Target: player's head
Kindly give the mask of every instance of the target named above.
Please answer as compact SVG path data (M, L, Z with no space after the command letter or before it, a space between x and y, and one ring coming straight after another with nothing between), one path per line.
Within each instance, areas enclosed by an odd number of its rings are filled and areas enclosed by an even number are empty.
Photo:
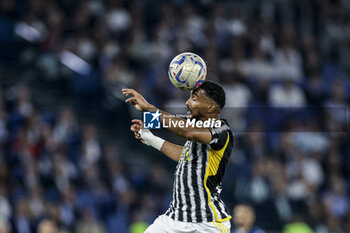
M217 116L222 108L224 107L226 99L224 89L218 84L214 82L210 81L205 81L200 87L192 91L189 99L187 100L186 105L188 109L188 115L192 118L207 118Z
M240 204L242 205L237 205L233 210L233 220L236 227L237 228L247 227L248 228L252 227L255 221L255 213L253 209L253 208L248 205Z

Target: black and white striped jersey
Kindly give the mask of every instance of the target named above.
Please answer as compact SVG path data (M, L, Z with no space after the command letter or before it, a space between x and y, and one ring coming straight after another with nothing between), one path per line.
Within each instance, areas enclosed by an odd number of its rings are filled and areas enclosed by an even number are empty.
M225 205L220 198L220 194L222 187L221 183L224 175L225 169L232 151L233 143L233 135L226 121L222 121L221 127L214 128L209 128L212 134L212 140L208 145L190 141L185 142L180 159L176 168L173 189L173 199L168 210L166 211L166 215L177 221L190 222L222 222L231 218Z

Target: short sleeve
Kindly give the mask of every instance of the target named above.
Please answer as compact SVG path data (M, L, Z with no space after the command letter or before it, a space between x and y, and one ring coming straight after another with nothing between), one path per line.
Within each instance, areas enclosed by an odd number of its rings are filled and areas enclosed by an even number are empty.
M220 127L210 127L209 129L211 133L212 137L212 138L209 144L212 149L215 150L219 150L223 148L229 136L229 127L225 124L224 124Z

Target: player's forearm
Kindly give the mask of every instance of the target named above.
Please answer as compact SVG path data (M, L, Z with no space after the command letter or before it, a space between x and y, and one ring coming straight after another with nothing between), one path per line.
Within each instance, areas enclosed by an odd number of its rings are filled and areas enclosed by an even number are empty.
M171 159L177 162L179 161L180 157L180 156L182 152L183 147L169 142L167 141L165 141L162 146L161 148L161 152Z
M166 127L168 130L177 135L183 137L187 138L188 134L192 128L182 127L179 126L184 125L186 124L185 120L177 117L172 116L172 115L162 111L159 111L162 113L161 118L161 122L163 127L164 127L163 122L168 122L170 118L172 123ZM183 123L180 123L181 122Z
M164 154L171 159L177 162L179 159L182 152L183 147L169 142L157 136L153 135L151 131L147 129L141 129L137 132L139 133L144 144L148 145L156 149Z
M168 124L166 128L173 133L185 138L188 140L202 143L207 144L209 143L211 139L211 135L207 129L203 128L199 128L188 126L190 127L180 127L181 125L185 125L186 123L184 119L176 117L166 112L156 108L155 106L151 105L150 105L147 110L148 111L154 111L154 112L158 110L161 114L161 123L163 127L163 121L167 122L171 117L171 122L173 123L169 125ZM181 124L179 123L182 122Z
M177 117L175 117L168 113L162 110L156 108L155 106L151 105L150 105L147 110L148 111L155 111L159 110L159 111L161 114L161 123L163 126L164 119L166 120L170 118L173 123L172 125L167 127L167 129L173 133L177 134L179 136L183 137L188 138L189 132L190 134L190 129L188 128L180 127L178 126L182 124L179 124L180 121L184 122L182 123L183 125L185 124L185 120ZM177 126L174 126L175 125Z

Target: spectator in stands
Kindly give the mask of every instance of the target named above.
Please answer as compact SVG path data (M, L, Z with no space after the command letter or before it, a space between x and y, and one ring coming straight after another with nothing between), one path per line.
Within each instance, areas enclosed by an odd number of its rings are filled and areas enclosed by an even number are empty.
M298 215L294 215L292 220L291 223L287 224L284 228L283 233L314 233L314 231L303 221L302 217Z
M345 182L342 177L339 176L335 174L330 178L329 183L329 187L325 193L323 199L323 201L327 209L330 214L339 218L345 217L346 213L347 215L349 211L350 202L349 197L345 192Z
M41 233L58 233L56 224L51 220L47 219L42 221L41 221L39 225L38 226L38 231L36 232Z
M235 207L233 211L233 218L234 226L232 233L264 233L264 231L254 225L255 219L256 218L255 213L252 207L249 206L244 204L240 204Z
M12 232L9 230L11 230L10 226L7 221L5 217L4 219L4 217L0 215L0 233L8 233Z
M303 92L301 88L298 86L296 84L290 77L285 77L282 81L282 83L271 87L270 92L269 98L270 102L270 105L274 107L291 108L297 108L304 107L306 103L305 97Z
M105 230L101 223L97 221L98 220L94 217L92 212L90 211L92 210L85 209L87 210L83 210L82 215L83 215L81 220L77 223L76 232L79 233L105 233Z

